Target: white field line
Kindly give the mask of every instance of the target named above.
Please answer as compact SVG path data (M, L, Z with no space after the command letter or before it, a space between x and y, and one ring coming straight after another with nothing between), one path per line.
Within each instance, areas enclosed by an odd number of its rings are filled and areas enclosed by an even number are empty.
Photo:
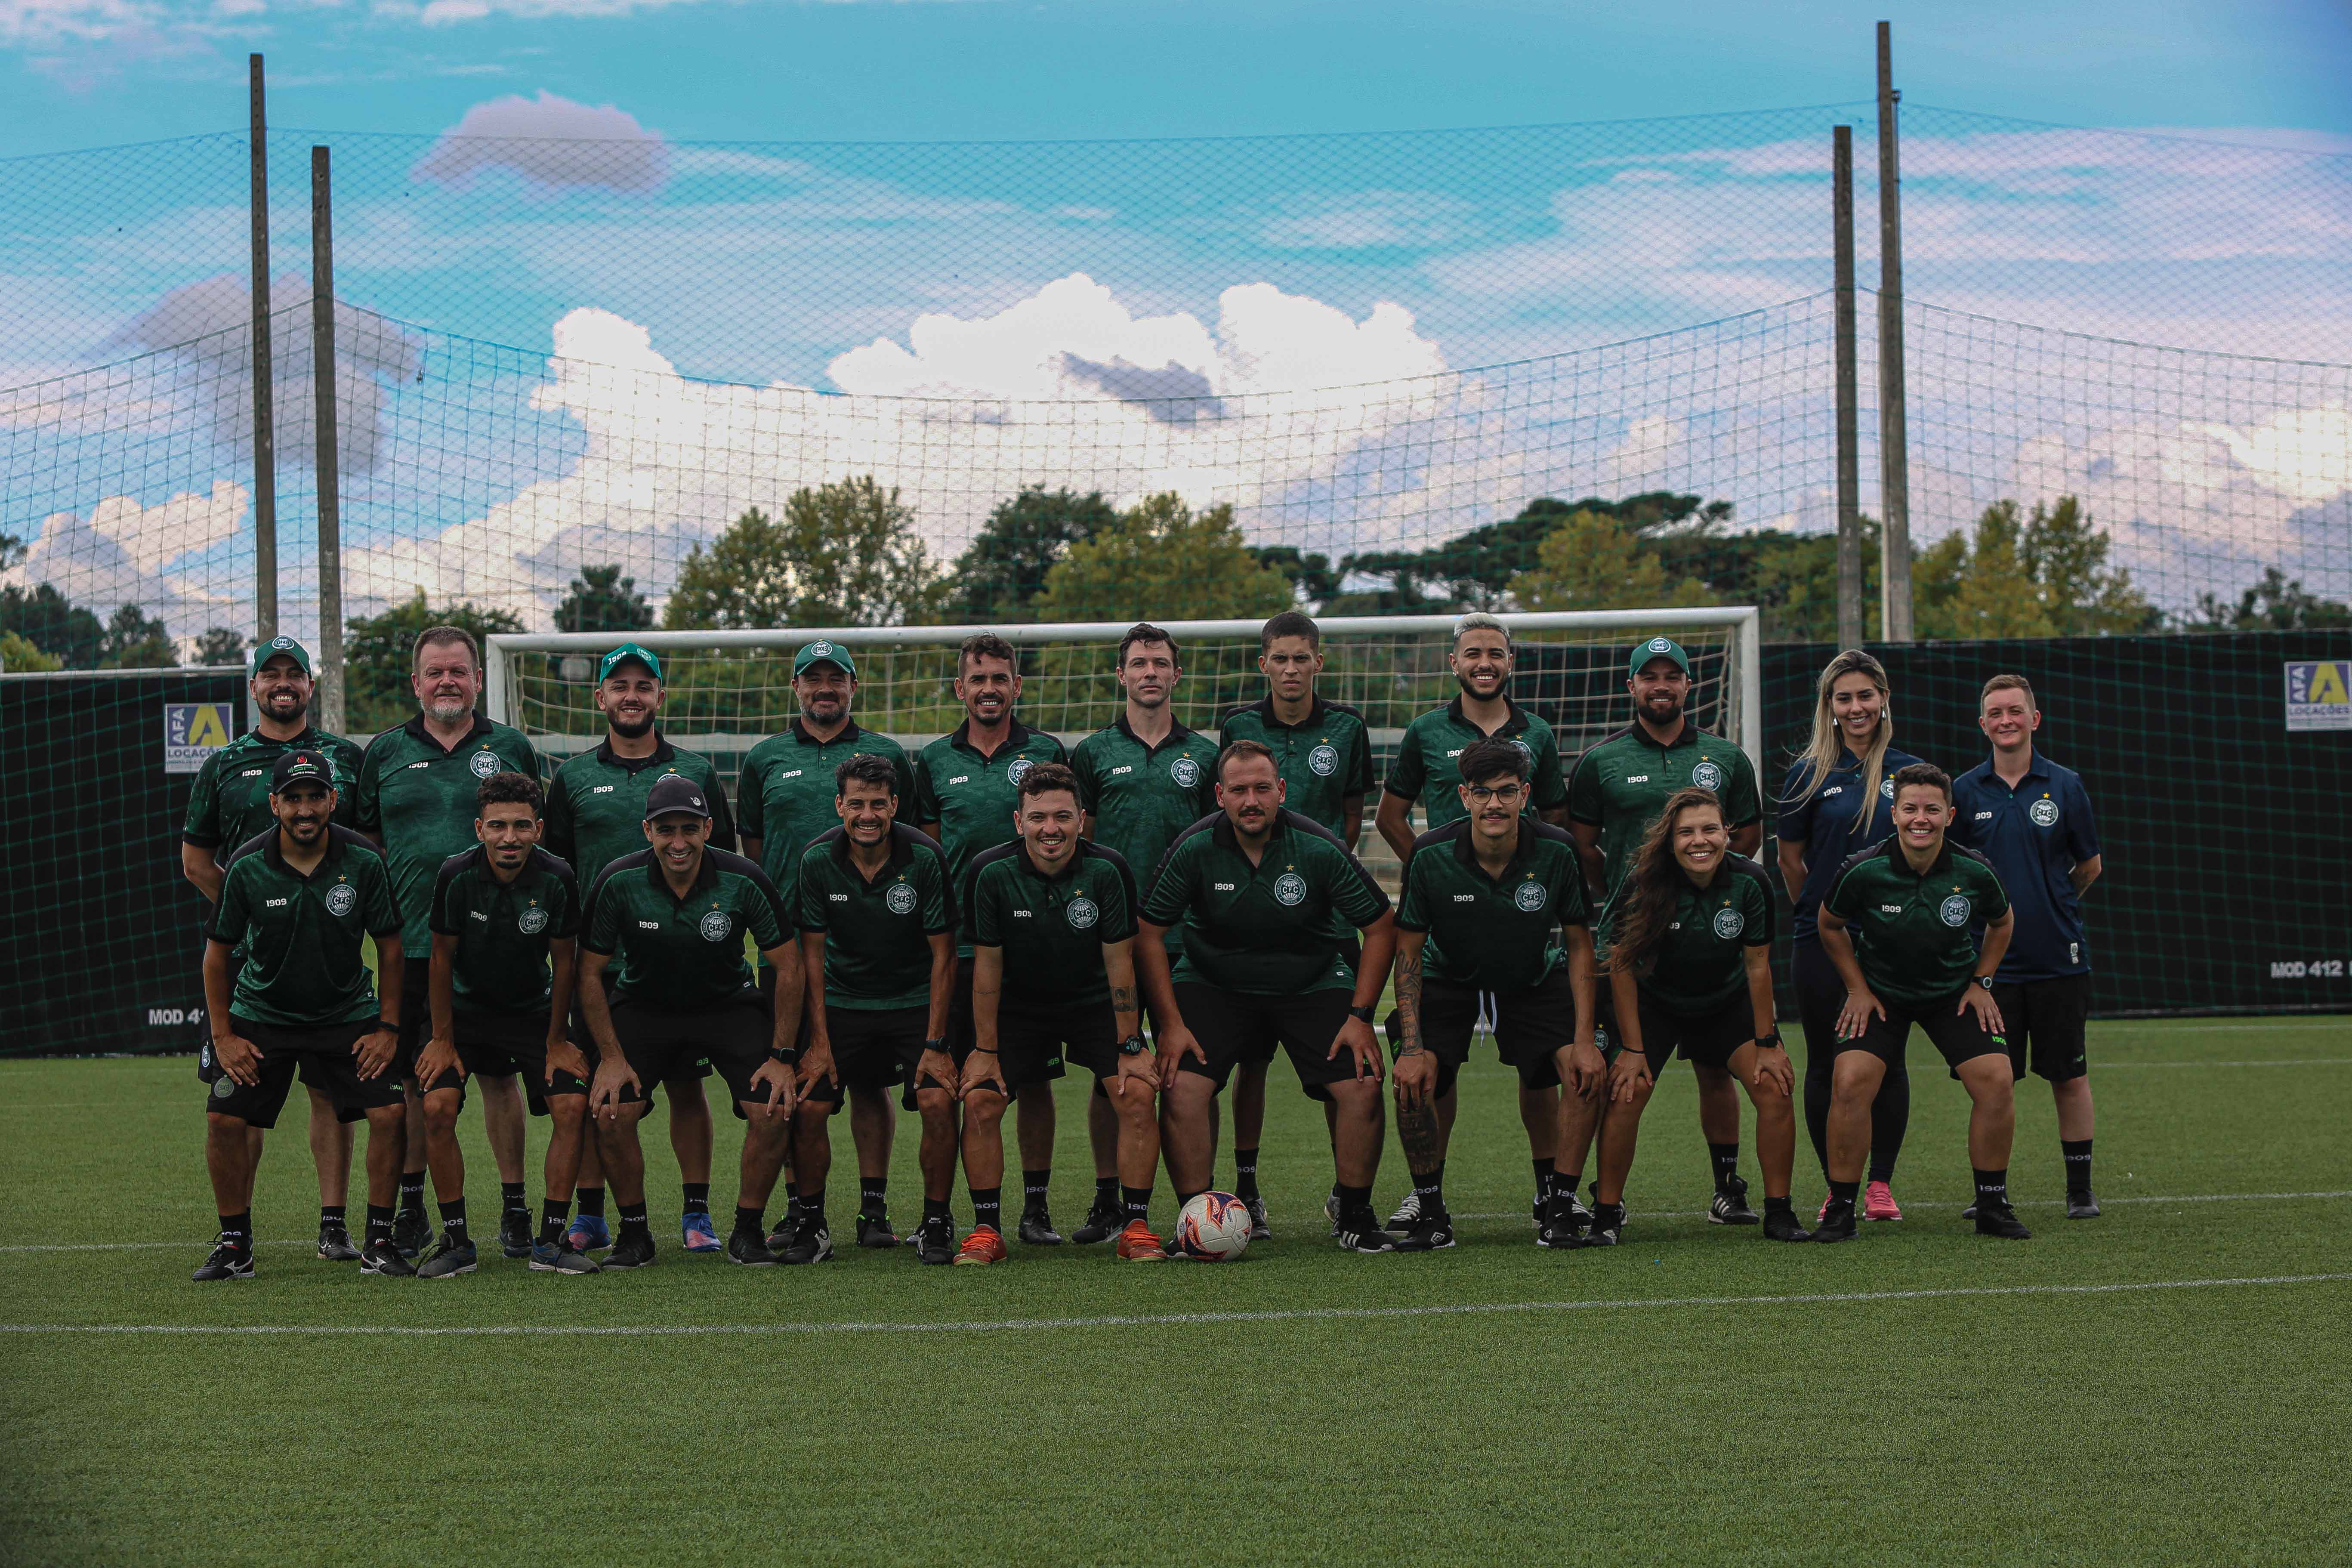
M675 1337L1018 1331L1336 1320L1363 1320L1661 1309L1871 1303L1952 1299L2117 1294L2165 1290L2270 1287L2352 1282L2352 1271L2303 1275L2196 1279L2083 1285L2030 1285L1797 1294L1538 1301L1356 1308L1326 1308L926 1322L853 1321L753 1324L610 1326L524 1325L459 1326L344 1325L0 1324L0 1333L37 1335L500 1337Z

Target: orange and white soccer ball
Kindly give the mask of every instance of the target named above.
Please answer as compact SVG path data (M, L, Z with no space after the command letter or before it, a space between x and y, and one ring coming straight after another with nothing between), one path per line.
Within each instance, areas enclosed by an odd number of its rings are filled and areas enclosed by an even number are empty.
M1175 1235L1177 1247L1187 1259L1204 1262L1232 1261L1241 1257L1249 1241L1253 1220L1245 1204L1234 1195L1218 1191L1197 1194L1185 1205L1178 1219Z

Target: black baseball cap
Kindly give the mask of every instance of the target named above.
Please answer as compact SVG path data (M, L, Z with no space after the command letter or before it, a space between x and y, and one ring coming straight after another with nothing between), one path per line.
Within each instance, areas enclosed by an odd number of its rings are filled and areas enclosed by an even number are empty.
M646 796L645 820L650 821L666 815L684 813L709 819L712 814L701 786L693 780L675 773L665 775L653 784Z
M270 792L274 795L281 792L291 783L305 781L316 782L331 791L336 787L331 765L321 752L308 749L298 749L281 754L272 769Z

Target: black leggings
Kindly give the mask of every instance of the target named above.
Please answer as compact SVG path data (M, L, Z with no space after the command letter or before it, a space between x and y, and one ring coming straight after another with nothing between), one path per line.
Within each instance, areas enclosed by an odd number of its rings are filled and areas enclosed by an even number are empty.
M1832 1101L1836 1023L1847 989L1817 939L1801 937L1794 945L1792 973L1807 1052L1803 1090L1804 1110L1809 1134L1826 1179L1826 1126ZM1872 1139L1867 1180L1891 1182L1907 1128L1911 1086L1899 1047L1886 1072L1872 1108Z

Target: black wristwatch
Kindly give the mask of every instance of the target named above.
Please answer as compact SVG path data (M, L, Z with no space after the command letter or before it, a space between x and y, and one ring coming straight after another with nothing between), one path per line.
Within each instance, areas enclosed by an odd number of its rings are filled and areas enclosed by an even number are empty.
M1779 1031L1776 1028L1770 1032L1759 1037L1757 1043L1759 1048L1780 1048L1785 1050L1785 1045Z
M1993 988L1995 983L1993 977L1989 975L1974 977L1975 983L1989 992Z
M1373 1022L1374 1009L1371 1005L1351 1005L1347 1010L1351 1017L1368 1024Z
M797 1047L771 1047L769 1053L770 1059L782 1065L792 1066L796 1063L798 1054Z
M1145 1051L1146 1046L1143 1037L1139 1034L1129 1036L1118 1042L1118 1048L1119 1055L1126 1057L1139 1056Z
M923 1047L926 1052L935 1051L946 1052L950 1047L946 1038L928 1038L924 1041Z

